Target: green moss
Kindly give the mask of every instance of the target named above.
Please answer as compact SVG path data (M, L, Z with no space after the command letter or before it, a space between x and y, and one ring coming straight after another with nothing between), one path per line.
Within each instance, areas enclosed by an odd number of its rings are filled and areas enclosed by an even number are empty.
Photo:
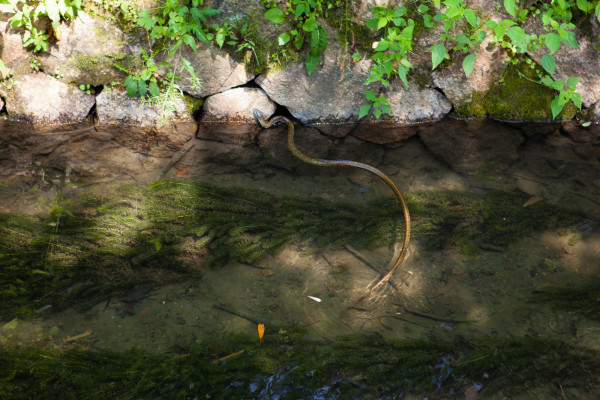
M188 112L192 115L196 112L201 109L204 103L204 99L198 98L192 96L186 95L185 94L183 98L188 108Z
M110 84L114 79L115 74L114 63L125 59L126 55L122 53L116 53L118 54L107 55L103 54L89 55L85 55L79 54L72 57L68 60L69 65L85 73L87 77L91 81L85 82L97 86Z
M493 118L512 121L543 120L552 120L551 103L557 93L553 90L537 82L538 79L534 69L530 68L527 64L523 63L516 66L510 65L506 67L503 75L502 82L494 86L486 93L477 92L473 93L471 101L456 108L455 111L458 116L468 118L482 118L486 116ZM558 120L565 119L572 119L578 110L572 103L568 103L557 117Z

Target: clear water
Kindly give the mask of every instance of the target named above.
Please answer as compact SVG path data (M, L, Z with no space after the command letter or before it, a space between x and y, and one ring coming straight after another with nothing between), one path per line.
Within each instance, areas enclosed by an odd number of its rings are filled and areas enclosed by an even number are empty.
M497 338L542 337L592 349L600 350L600 322L573 310L552 309L548 303L528 303L531 292L543 285L581 287L600 278L600 171L598 160L571 159L552 165L543 154L556 145L548 141L532 141L521 148L519 163L481 169L472 173L456 172L435 157L416 137L398 145L383 148L360 142L354 144L354 154L388 174L406 195L438 191L456 191L480 195L495 189L519 192L525 200L539 196L543 202L582 214L576 223L565 227L532 231L506 246L489 246L464 253L454 246L431 247L417 229L422 220L415 214L413 218L414 233L407 256L388 285L359 301L372 285L388 271L400 250L402 228L396 245L360 250L349 245L336 249L323 249L314 254L310 243L295 243L254 263L230 263L218 269L200 268L197 275L159 286L142 284L107 297L83 311L77 306L57 311L51 303L40 305L33 317L18 318L16 326L5 325L15 319L2 320L1 346L122 351L137 348L156 354L182 353L207 338L255 335L258 342L256 320L266 324L265 346L279 334L271 330L303 327L311 338L332 340L344 334L372 334L385 339L441 340L448 343L475 340L490 336ZM239 187L263 191L279 197L290 195L341 203L363 204L391 195L389 188L375 177L351 168L331 169L308 166L291 171L267 164L239 166L220 162L197 164L192 154L180 160L163 178L183 182L200 181L223 187ZM47 169L32 166L23 173L14 172L4 175L0 213L48 213L47 205L58 193L75 201L84 194L118 195L118 186L132 183L131 177L122 175L99 182L69 175L72 186L64 186L65 172ZM248 385L255 398L290 398L286 386L276 385L294 366L249 382L230 383ZM337 398L340 394L335 382L314 391L312 398ZM160 178L159 172L136 177L142 187ZM539 389L522 398L542 398L548 389ZM198 141L197 151L205 145L218 153L219 145ZM576 393L586 392L581 388L565 388ZM53 187L43 181L49 178L57 182Z

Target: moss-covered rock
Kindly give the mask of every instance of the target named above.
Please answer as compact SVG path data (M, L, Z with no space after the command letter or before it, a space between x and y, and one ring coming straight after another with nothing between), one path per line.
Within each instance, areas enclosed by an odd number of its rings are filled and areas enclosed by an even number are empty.
M487 116L493 118L512 121L541 121L552 120L551 103L557 92L539 83L535 68L530 68L527 64L509 65L505 69L501 81L487 92L473 92L471 101L454 109L458 116L468 118L482 118ZM568 103L556 119L570 119L575 116L577 109L572 103Z

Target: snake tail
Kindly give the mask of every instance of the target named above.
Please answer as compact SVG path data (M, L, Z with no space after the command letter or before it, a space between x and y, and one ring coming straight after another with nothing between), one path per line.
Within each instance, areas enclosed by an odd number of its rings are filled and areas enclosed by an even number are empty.
M299 159L309 164L320 166L346 166L358 168L367 171L381 179L392 189L403 209L405 225L405 234L402 249L398 257L393 266L387 274L364 295L359 299L361 300L368 296L369 294L380 287L389 280L406 256L410 239L411 227L410 214L405 200L402 194L396 185L388 176L378 169L369 165L358 162L346 160L335 160L319 159L310 157L301 152L296 146L294 140L294 134L295 132L293 123L287 118L283 116L275 116L266 122L259 114L255 113L255 117L263 128L268 128L277 123L285 123L288 128L287 146L290 152Z

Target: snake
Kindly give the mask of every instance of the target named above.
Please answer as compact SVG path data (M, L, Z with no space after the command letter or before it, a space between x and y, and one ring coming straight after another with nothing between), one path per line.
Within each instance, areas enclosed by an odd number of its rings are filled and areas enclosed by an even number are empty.
M255 117L263 128L269 128L278 123L286 123L288 130L287 147L292 154L299 159L309 164L320 166L333 167L342 166L358 168L369 172L384 181L393 191L401 205L403 210L405 225L405 234L401 252L389 272L360 299L365 297L373 291L376 290L389 280L406 256L410 239L411 223L409 210L405 200L400 190L388 176L378 169L367 164L359 162L347 160L336 160L320 159L307 156L298 149L294 141L294 124L286 116L275 116L267 121L262 119L258 113L255 113Z

